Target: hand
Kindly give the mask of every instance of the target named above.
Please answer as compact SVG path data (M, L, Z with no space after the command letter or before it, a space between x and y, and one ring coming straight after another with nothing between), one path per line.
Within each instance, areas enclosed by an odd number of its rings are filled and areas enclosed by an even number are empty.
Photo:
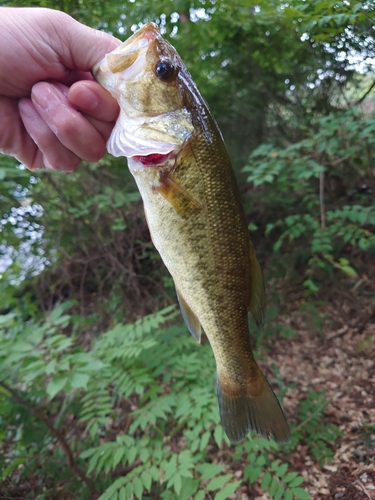
M1 40L0 63L0 152L14 156L28 168L34 170L42 168L69 171L73 171L82 160L97 161L105 154L105 145L118 114L118 105L109 93L93 80L89 69L122 42L110 35L87 27L60 11L36 8L18 8L0 7L0 36Z

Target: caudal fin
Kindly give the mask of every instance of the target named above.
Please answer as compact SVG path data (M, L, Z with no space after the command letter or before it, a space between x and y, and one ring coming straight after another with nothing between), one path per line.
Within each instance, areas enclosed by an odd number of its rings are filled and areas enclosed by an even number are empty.
M259 370L259 376L262 377L261 384L262 390L256 396L246 392L244 394L240 387L238 391L231 391L231 394L226 393L218 377L217 382L217 391L221 421L224 430L229 439L233 443L238 443L242 441L249 432L254 432L267 438L272 437L276 442L285 443L289 441L290 433L287 422L280 404L269 383ZM235 396L232 392L236 392Z

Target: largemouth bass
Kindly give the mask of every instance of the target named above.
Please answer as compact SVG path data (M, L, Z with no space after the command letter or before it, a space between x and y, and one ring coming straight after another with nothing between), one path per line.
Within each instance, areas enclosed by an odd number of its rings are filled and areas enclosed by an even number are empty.
M208 108L176 50L161 36L157 25L148 23L93 68L93 75L119 102L120 114L107 145L108 151L115 156L125 156L140 191L152 240L174 280L182 315L191 334L200 343L202 327L209 340L217 363L217 392L222 425L231 442L236 443L244 439L249 430L283 443L289 440L289 429L279 402L254 359L249 335L248 314L250 310L258 326L263 324L266 301L262 273L249 236L243 208L233 169L219 129Z

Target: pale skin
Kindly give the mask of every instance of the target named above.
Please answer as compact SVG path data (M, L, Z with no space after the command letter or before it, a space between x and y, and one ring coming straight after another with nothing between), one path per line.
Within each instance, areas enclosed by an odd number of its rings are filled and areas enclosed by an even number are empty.
M109 93L93 80L90 70L93 65L118 46L121 42L109 34L86 27L62 12L48 9L0 7L0 152L14 157L31 170L44 169L71 172L84 160L95 162L100 160L106 151L106 143L118 114L118 105Z

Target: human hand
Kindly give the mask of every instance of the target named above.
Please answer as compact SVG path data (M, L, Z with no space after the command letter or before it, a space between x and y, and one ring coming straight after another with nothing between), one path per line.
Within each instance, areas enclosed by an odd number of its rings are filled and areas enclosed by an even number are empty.
M120 41L108 34L88 28L62 12L48 9L0 7L0 30L2 47L0 53L0 152L14 156L28 168L32 170L43 168L71 172L82 160L97 161L105 154L105 145L118 114L118 105L109 93L93 80L90 69L94 64L119 45Z

